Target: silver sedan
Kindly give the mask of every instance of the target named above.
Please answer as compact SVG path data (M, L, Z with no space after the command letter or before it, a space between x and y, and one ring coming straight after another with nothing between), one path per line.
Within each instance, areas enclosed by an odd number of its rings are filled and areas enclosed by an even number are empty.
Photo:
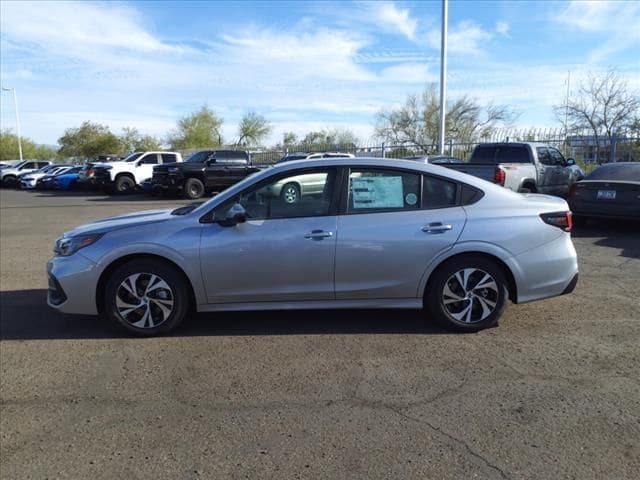
M48 262L48 305L64 313L102 314L137 335L159 335L175 329L192 309L201 312L245 310L369 308L425 309L425 317L457 330L474 331L495 325L509 301L520 303L571 293L579 277L576 254L570 237L571 215L564 199L536 194L521 195L479 179L437 166L410 161L347 158L288 162L254 174L205 203L171 210L148 211L100 220L65 233L55 242L54 257ZM273 187L296 181L302 185L312 180L317 186L294 202L273 194Z

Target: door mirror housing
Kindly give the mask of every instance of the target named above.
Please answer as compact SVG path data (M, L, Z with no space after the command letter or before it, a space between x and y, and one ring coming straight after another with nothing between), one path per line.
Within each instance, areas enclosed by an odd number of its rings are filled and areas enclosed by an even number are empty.
M566 161L566 165L569 166L575 165L576 164L575 159L571 158L568 158Z
M242 205L238 203L236 203L230 207L225 214L224 218L221 219L217 222L221 225L227 227L235 226L241 223L245 223L247 219L247 215L246 211Z

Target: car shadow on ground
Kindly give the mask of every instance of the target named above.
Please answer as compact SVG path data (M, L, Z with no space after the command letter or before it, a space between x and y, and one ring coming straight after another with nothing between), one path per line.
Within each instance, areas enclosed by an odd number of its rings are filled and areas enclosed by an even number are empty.
M640 258L640 221L603 220L599 219L589 219L575 226L572 231L572 238L599 238L593 245L612 248L621 250L619 256L636 259Z
M229 312L198 314L191 314L172 336L178 337L203 336L287 335L354 334L420 334L431 335L452 333L429 322L421 311L413 310L315 310L311 311L285 311ZM0 340L97 339L131 337L128 333L101 317L60 314L46 305L46 289L33 290L7 291L0 292Z

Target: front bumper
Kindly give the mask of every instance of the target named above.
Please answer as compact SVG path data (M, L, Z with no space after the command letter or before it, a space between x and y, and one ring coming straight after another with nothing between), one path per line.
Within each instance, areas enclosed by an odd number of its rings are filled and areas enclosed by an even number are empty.
M80 252L76 253L68 257L52 257L47 264L47 271L49 282L47 301L49 306L63 313L68 313L94 315L98 313L96 302L96 292L99 274L96 263L83 256Z

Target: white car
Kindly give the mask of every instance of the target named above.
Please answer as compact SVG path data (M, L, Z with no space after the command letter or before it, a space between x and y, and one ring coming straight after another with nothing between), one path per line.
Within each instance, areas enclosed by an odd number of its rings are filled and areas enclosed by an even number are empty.
M121 161L102 163L98 163L93 166L94 177L97 184L101 186L106 192L123 193L132 190L137 186L141 187L143 182L147 179L152 177L153 173L153 167L157 165L168 163L183 162L181 154L176 152L154 151L148 152L137 152L130 155Z
M48 175L52 175L61 174L73 167L67 165L48 165L35 172L23 174L18 175L20 187L23 189L35 189L37 182L37 180L44 177Z
M5 168L0 171L0 184L4 187L13 187L19 185L18 175L34 172L52 163L48 161L24 161L11 168Z

